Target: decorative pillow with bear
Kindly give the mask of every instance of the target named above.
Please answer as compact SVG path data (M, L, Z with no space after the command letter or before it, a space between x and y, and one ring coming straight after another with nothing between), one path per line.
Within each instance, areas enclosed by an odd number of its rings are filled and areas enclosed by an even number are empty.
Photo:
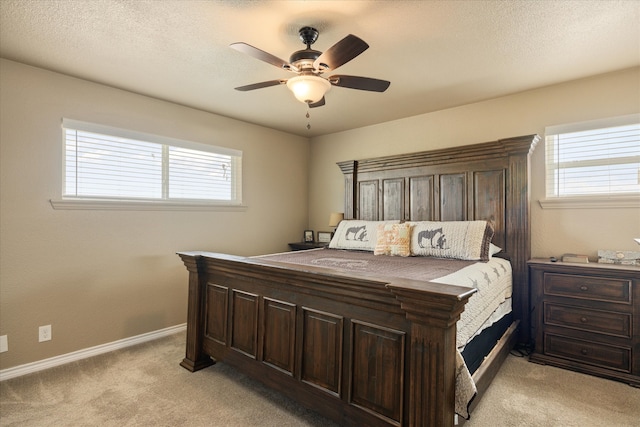
M494 232L493 227L489 221L480 220L478 221L446 221L440 222L428 221L414 222L411 237L411 254L417 256L428 256L466 260L477 260L488 261L490 257L489 249Z
M380 255L401 256L406 257L411 255L411 225L407 223L397 224L382 223L377 226L377 243L374 251L374 255Z
M330 249L346 249L355 250L374 251L377 243L377 228L379 224L398 224L400 221L374 221L352 220L342 220L339 224L329 245Z

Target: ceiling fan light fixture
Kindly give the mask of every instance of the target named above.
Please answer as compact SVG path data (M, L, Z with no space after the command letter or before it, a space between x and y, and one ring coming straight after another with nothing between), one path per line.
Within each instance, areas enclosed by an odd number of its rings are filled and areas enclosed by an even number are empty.
M309 104L315 103L321 100L324 96L331 88L331 83L325 79L321 77L313 75L301 75L288 79L287 86L293 93L296 98L301 102Z

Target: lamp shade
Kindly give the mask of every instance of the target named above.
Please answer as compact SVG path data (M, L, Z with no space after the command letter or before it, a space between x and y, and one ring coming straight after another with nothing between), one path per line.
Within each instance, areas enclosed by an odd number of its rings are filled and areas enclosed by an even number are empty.
M329 91L331 87L331 83L322 77L311 75L302 75L291 78L287 80L287 86L298 100L304 103L315 103L319 101L324 97L325 93Z
M330 214L329 225L331 227L337 227L340 222L344 219L344 214L335 212Z

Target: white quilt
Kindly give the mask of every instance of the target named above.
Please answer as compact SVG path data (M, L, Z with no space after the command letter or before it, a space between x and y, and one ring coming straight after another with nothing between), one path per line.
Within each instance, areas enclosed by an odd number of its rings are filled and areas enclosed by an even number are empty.
M457 324L457 348L463 347L485 326L485 322L498 307L512 295L512 272L510 263L503 259L494 257L487 263L477 263L466 267L456 272L432 281L445 284L453 284L473 287L479 291L471 296Z
M505 301L512 297L512 273L510 263L504 259L492 258L489 262L473 264L451 274L431 281L446 284L466 285L478 289L476 293L471 296L457 324L457 348L456 393L455 412L468 420L468 407L477 391L474 383L460 353L461 349L474 337L501 317L495 318L491 316L500 306L502 315L510 312L510 304L505 311Z

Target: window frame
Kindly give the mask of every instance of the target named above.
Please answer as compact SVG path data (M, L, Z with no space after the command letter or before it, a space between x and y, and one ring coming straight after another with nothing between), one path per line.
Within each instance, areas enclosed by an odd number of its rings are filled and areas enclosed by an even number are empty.
M57 199L51 199L50 203L54 209L86 209L109 210L205 210L242 211L246 209L242 200L242 173L243 153L239 150L178 139L164 136L98 124L63 118L61 126L62 150L62 164L60 190L61 197ZM109 196L101 197L66 195L66 181L67 177L66 164L66 133L68 129L90 132L118 138L124 138L162 145L162 152L168 152L170 147L174 147L230 156L232 157L231 190L231 200L172 198L167 197L167 191L166 182L162 184L162 198L113 197ZM167 173L168 163L168 157L163 157L162 164L163 174Z
M551 126L545 127L545 152L544 165L545 169L544 180L544 188L545 198L538 201L543 209L584 208L640 208L640 193L627 193L615 194L609 193L603 194L581 195L549 196L548 192L550 184L549 181L550 176L549 167L549 136L567 133L603 129L640 123L640 113L628 115L582 122Z

